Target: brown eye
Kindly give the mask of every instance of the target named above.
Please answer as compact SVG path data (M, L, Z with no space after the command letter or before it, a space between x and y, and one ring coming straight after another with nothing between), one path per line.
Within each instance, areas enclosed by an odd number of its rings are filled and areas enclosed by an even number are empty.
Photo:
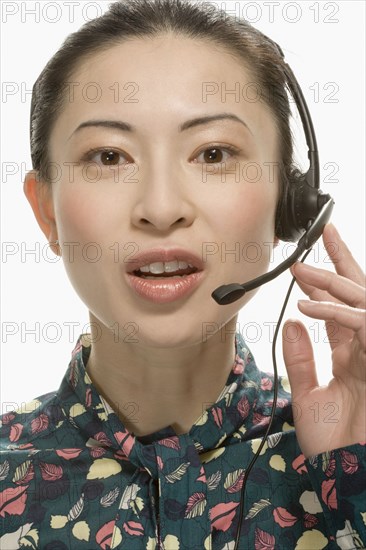
M101 160L103 165L117 165L119 161L120 155L121 154L114 151L105 151L101 153Z
M217 163L221 163L223 158L222 150L217 148L213 148L211 149L207 149L204 153L204 159L206 163L212 163L210 162Z
M229 145L221 146L216 146L212 145L211 147L207 147L204 149L202 149L199 155L195 157L199 163L210 164L221 164L236 158L239 156L242 151L235 147Z

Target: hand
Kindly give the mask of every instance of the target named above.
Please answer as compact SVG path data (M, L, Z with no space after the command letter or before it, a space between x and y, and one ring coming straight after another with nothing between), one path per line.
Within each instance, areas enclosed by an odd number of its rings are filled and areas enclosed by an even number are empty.
M325 320L326 327L332 353L332 371L333 377L326 386L319 386L311 341L305 326L299 320L287 320L283 328L283 352L292 394L294 419L298 442L302 451L306 458L323 452L366 441L366 354L365 275L340 237L333 224L326 224L323 234L323 242L334 265L337 273L309 266L299 262L292 266L291 271L300 287L310 299L299 302L298 306L301 312L312 318Z

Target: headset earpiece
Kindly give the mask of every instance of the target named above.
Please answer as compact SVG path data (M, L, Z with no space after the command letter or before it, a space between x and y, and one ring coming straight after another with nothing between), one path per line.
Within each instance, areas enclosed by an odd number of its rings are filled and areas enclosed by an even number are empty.
M297 242L311 225L318 215L325 203L331 198L329 194L325 194L314 186L313 177L313 173L309 170L306 174L297 173L295 178L292 178L284 192L284 197L278 207L276 215L276 236L281 240L291 242Z

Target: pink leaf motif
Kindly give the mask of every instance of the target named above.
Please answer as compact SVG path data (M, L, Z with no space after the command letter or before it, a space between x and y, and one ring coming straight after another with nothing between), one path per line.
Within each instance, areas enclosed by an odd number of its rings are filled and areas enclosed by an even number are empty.
M244 478L245 474L245 471L243 471L236 477L235 481L231 486L227 487L227 492L230 493L234 493L240 491L242 488Z
M91 407L92 401L92 392L90 387L88 387L86 391L85 400L85 404L87 408Z
M212 410L212 412L214 419L215 424L220 428L222 427L222 411L220 407L214 407Z
M313 515L309 513L305 513L304 516L304 526L308 529L310 529L318 523L318 519Z
M32 420L31 425L31 430L32 434L36 434L47 429L47 428L49 424L49 419L47 415L43 413L42 412L39 416Z
M19 477L16 481L14 477L13 480L17 485L23 485L27 483L33 479L35 474L34 471L34 464L29 461L25 462L27 463L23 463L23 466L27 464L29 462L25 470L22 469L23 476Z
M358 469L358 460L356 455L345 450L340 450L341 456L341 465L344 472L348 474L351 474L355 473Z
M240 504L232 502L233 503L220 503L215 506L211 509L209 513L213 528L223 531L227 531L232 524L233 519L235 515L235 508Z
M262 390L271 390L273 385L272 381L271 379L267 377L263 377L261 380L261 386L260 386Z
M164 463L161 457L159 456L157 456L157 461L158 467L161 471L163 469L164 465Z
M242 374L244 371L244 362L242 358L237 354L235 358L235 362L232 371L236 374Z
M105 448L101 447L93 447L91 448L90 449L90 454L92 458L99 458L105 454L107 452Z
M26 444L20 444L18 447L18 449L34 449L34 447L32 443L28 443Z
M265 416L257 412L253 414L253 424L256 425L263 425L263 426L268 424L270 420L270 418L269 416Z
M286 510L286 509L282 507L278 507L273 510L274 520L282 527L289 527L294 525L298 519Z
M200 481L204 483L207 483L207 479L203 465L201 465L200 471L200 475L197 479L196 477L196 481Z
M127 456L128 457L131 451L135 444L135 437L127 431L123 432L119 431L120 432L115 432L114 435L119 445L121 445L123 451L126 457Z
M284 408L287 404L288 406L288 399L283 398L279 398L278 397L276 406L279 408ZM271 399L265 402L264 406L268 407L272 407L273 405L273 399Z
M333 473L334 474L336 466L336 462L332 452L332 454L330 460L329 460L327 468L324 473L328 477L332 477Z
M335 480L330 479L322 482L322 498L325 503L326 503L329 509L337 509L337 498L335 484Z
M180 446L179 442L179 438L176 436L172 436L168 438L165 438L159 441L158 444L163 446L177 450L179 450Z
M15 418L15 414L11 413L7 413L2 416L2 422L4 425L9 423Z
M275 537L264 531L258 528L256 528L255 533L255 550L275 550Z
M242 418L244 419L248 416L250 409L250 405L248 400L246 396L243 396L238 403L237 408Z
M123 528L128 534L136 536L143 536L144 534L144 530L143 526L140 522L131 521L123 523Z
M304 464L305 458L303 454L299 454L297 458L293 460L292 464L292 468L297 471L297 473L301 474L303 473L307 473L307 469L305 463Z
M103 550L109 550L111 545L112 537L116 520L111 520L103 525L98 531L96 534L96 541L102 549Z
M9 440L12 442L18 441L21 434L23 430L23 425L19 423L16 423L11 426L9 437Z
M105 433L101 431L93 435L93 439L94 439L100 443L105 445L106 446L111 447L112 445L111 441L110 440L106 435Z
M67 448L65 449L60 449L56 450L56 454L62 458L69 460L75 458L77 458L82 451L82 449L74 448Z
M60 479L63 475L63 468L54 464L50 463L40 462L39 464L41 472L42 478L47 481L54 481Z
M187 502L187 506L186 507L184 516L187 517L194 517L198 515L202 515L203 507L201 510L200 506L205 500L205 495L204 493L194 492L189 498Z
M15 488L10 488L6 489L0 493L0 517L5 517L5 513L12 515L19 515L23 513L25 508L27 497L28 496L26 491L30 485L23 485Z

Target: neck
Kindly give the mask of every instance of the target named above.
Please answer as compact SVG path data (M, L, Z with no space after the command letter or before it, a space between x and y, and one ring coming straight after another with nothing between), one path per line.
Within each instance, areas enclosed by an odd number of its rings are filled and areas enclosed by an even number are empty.
M143 336L139 335L138 343L129 343L125 341L115 342L114 333L102 325L102 335L92 335L91 351L86 367L88 374L97 390L110 405L128 430L139 436L147 435L171 425L178 434L187 432L204 411L217 400L226 382L235 360L235 338L236 316L223 327L204 342L201 339L192 344L182 341L171 342L167 347L153 347L144 345ZM90 313L91 327L96 326L101 327L101 323Z

